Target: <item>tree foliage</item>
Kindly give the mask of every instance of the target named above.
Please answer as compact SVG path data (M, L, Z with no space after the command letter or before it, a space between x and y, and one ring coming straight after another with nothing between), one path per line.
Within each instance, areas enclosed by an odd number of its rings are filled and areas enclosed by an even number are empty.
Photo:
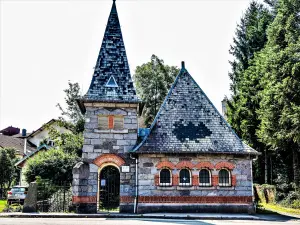
M145 125L148 126L151 124L155 117L171 86L175 78L179 71L178 67L165 65L163 60L159 58L155 55L152 55L150 61L136 68L134 76L134 79L138 95L140 96L144 104L143 112L142 113L145 118Z
M24 174L25 178L28 183L35 181L36 177L41 177L41 179L47 179L53 183L59 183L63 181L70 182L72 181L72 169L78 161L78 157L74 154L70 154L65 152L61 149L53 149L55 148L45 151L41 151L34 156L29 159L26 164L26 169Z
M268 26L272 20L272 16L268 9L261 4L252 1L249 6L237 27L236 31L236 35L233 41L234 44L230 47L230 53L234 58L231 63L232 71L228 74L232 82L231 87L233 94L232 98L228 101L227 108L227 114L228 121L240 137L244 140L251 146L262 153L266 147L259 139L256 133L257 127L261 124L257 114L257 110L259 107L260 99L257 93L261 90L260 81L261 77L260 68L260 62L255 57L265 46L267 42L267 35L266 31ZM260 157L254 168L254 179L263 183L264 175L264 159Z
M15 162L16 164L15 150L10 148L0 148L0 187L1 189L10 187L13 181L16 177L16 170L14 166Z
M83 132L84 128L84 116L81 112L76 100L82 98L81 94L80 93L80 87L78 83L71 83L69 80L68 85L69 85L68 89L65 89L64 91L66 95L65 100L66 105L66 109L64 109L58 102L57 107L60 109L62 117L59 119L62 121L66 121L65 116L73 126L73 130L77 133Z

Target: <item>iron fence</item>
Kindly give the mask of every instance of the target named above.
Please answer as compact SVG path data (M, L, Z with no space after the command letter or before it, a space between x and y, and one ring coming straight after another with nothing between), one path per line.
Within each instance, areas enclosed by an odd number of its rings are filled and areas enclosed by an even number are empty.
M54 184L48 181L43 180L43 181L38 182L37 191L37 210L40 212L68 212L72 210L72 195L71 184L66 182L62 182L57 184Z

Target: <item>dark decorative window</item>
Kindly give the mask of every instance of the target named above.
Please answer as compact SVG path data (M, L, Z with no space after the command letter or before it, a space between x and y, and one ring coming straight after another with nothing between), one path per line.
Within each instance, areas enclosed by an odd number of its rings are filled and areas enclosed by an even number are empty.
M182 169L181 171L180 169L179 178L179 185L182 186L191 186L191 175L190 170L186 169Z
M231 186L231 181L230 172L226 169L221 169L219 172L219 186Z
M199 185L202 186L211 186L211 174L209 170L205 169L201 169L199 173Z
M162 169L160 172L159 183L160 181L160 186L171 186L172 177L171 175L171 171L168 169Z

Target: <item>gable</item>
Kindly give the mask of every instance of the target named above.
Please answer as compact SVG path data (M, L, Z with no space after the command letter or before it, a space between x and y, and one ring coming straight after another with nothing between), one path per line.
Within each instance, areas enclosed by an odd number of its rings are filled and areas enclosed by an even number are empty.
M143 152L148 152L171 153L171 152L184 153L188 152L195 153L202 153L200 152L211 153L231 152L240 153L255 153L256 151L243 143L230 127L185 68L183 68L177 77L151 127L150 134L132 151Z

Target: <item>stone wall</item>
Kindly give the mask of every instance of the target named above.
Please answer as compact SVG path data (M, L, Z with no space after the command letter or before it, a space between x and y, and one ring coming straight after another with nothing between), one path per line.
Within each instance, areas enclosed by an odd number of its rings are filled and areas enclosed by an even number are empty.
M138 173L139 183L139 202L138 209L140 213L147 211L159 211L163 210L170 211L177 211L181 212L186 210L200 212L208 211L237 212L244 212L253 211L252 172L252 160L247 157L240 157L232 155L226 155L182 154L139 154L139 169ZM174 178L178 179L180 168L190 168L192 175L192 185L187 187L179 186ZM159 171L163 168L170 168L172 172L173 182L170 187L163 187L159 185L158 179ZM231 173L232 185L229 187L222 187L218 186L218 171L222 168L227 168ZM203 187L199 186L199 172L201 168L207 168L211 171L212 183L212 187ZM211 204L218 205L218 207L211 207ZM236 207L237 204L241 207Z
M73 170L73 202L76 206L79 213L95 213L97 210L99 178L99 172L105 165L113 165L119 168L120 172L120 212L129 212L133 211L134 192L135 182L135 160L130 158L128 151L131 150L136 143L137 139L137 131L138 127L137 114L137 104L131 104L97 103L85 103L86 109L86 119L84 135L84 142L82 158L84 163L89 166L81 170L78 168ZM120 130L115 130L111 129L105 130L98 130L98 115L120 115L124 116L124 129ZM129 166L129 172L122 172L122 166ZM123 199L128 199L124 202L122 202ZM78 165L78 167L83 167L83 165ZM83 173L82 170L88 171ZM86 173L88 175L82 175Z

